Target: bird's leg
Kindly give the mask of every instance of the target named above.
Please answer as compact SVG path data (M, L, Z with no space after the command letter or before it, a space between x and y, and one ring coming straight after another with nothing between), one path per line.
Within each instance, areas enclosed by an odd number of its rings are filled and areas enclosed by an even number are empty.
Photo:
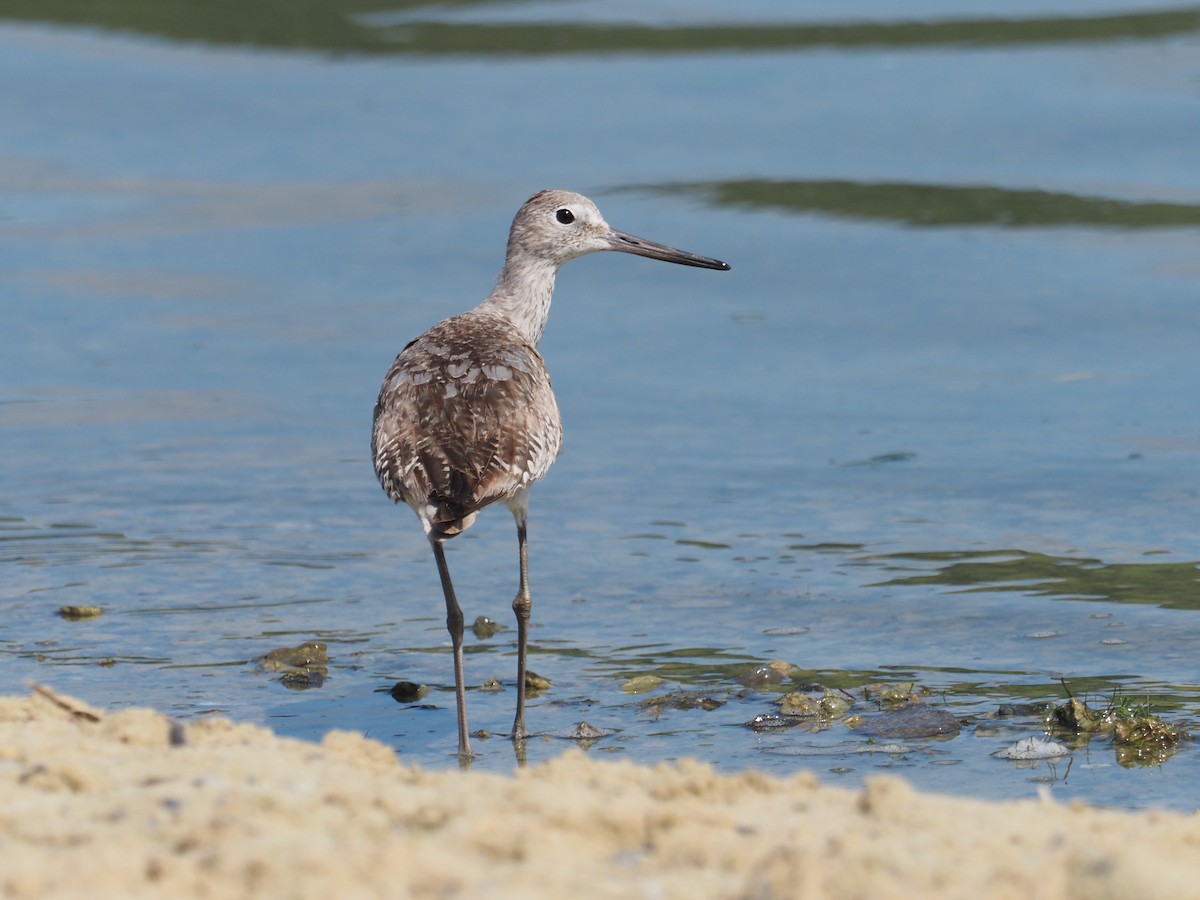
M441 540L430 537L430 541L435 557L447 608L447 626L452 642L453 649L459 749L458 753L460 760L470 760L473 756L469 744L466 713L465 680L463 652L464 617L455 595Z
M519 548L520 578L518 590L513 602L513 609L516 615L518 627L517 703L512 738L519 741L527 737L524 715L524 708L526 688L526 668L528 637L528 625L531 617L532 599L529 587L526 530L526 517L523 510L513 510L516 519Z

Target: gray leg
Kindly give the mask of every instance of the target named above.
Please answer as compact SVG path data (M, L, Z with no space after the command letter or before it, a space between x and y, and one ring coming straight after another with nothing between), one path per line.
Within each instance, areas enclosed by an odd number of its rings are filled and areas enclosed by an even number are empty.
M473 756L469 744L466 714L465 682L463 652L464 617L455 595L441 541L430 537L445 598L447 613L447 628L451 638L453 647L459 747L458 753L460 760L470 760Z
M525 724L524 714L527 648L528 644L528 626L531 615L532 600L528 582L527 542L526 537L526 519L523 511L513 511L516 519L519 547L520 573L519 588L513 602L513 609L516 615L518 627L517 705L512 735L513 740L523 740L528 734Z

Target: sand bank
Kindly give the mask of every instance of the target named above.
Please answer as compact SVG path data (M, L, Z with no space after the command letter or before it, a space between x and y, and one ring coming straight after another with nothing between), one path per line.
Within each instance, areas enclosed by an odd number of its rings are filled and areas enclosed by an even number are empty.
M153 710L98 711L70 698L37 694L0 697L0 897L191 897L354 898L385 897L850 897L1175 898L1200 896L1200 816L1163 812L1125 813L1036 801L989 803L918 793L898 777L872 778L861 792L823 785L809 773L781 780L759 774L720 775L698 762L650 767L591 759L579 750L511 776L422 770L398 760L390 748L354 733L330 732L319 745L278 737L265 728L215 718L177 724Z

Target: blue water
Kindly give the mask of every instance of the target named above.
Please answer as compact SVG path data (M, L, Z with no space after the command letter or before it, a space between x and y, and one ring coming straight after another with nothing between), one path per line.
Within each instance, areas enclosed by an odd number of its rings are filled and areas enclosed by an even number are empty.
M427 326L482 299L499 267L511 214L537 188L568 187L592 195L615 227L732 262L731 273L700 272L607 253L564 268L543 349L566 421L565 451L534 493L530 536L534 603L532 668L554 683L529 709L531 762L571 745L556 735L582 720L614 732L588 750L646 762L695 755L724 769L813 770L840 784L894 768L925 788L992 798L1051 793L1111 806L1200 807L1197 753L1189 741L1160 766L1123 769L1100 738L1056 766L1017 767L989 753L1042 730L1036 719L993 720L999 703L1066 698L1061 679L1098 706L1126 694L1187 729L1198 716L1200 620L1200 353L1200 262L1200 6L1160 15L1153 4L923 4L905 11L926 27L901 40L890 4L725 6L480 4L361 10L341 47L316 10L295 11L297 39L234 39L200 15L177 25L118 21L17 21L0 8L0 688L12 693L33 680L104 706L152 705L186 718L216 711L308 738L334 727L364 730L426 766L455 766L452 675L436 572L415 518L378 491L367 451L374 393L395 352ZM737 678L774 658L851 692L870 682L916 680L964 723L960 737L866 755L867 738L846 727L761 733L742 727L788 686L749 690ZM449 548L464 611L508 624L517 568L511 519L500 509ZM484 641L468 636L468 683L500 678L508 690L470 693L471 727L501 734L512 721L513 628ZM314 639L329 643L330 677L320 689L292 691L248 661L272 648ZM666 678L660 690L706 691L725 705L651 715L621 685L646 672ZM628 21L673 28L716 25L717 43L680 31L675 49L647 49L595 29ZM568 52L498 30L471 44L474 27L558 21L585 49ZM721 29L752 26L833 25L780 46L733 45ZM511 770L512 746L501 739L476 741L477 769ZM400 707L384 691L401 678L432 687L422 704ZM99 620L66 623L53 612L68 603L102 606ZM1082 21L1041 38L1048 15ZM1026 17L1009 40L997 17Z

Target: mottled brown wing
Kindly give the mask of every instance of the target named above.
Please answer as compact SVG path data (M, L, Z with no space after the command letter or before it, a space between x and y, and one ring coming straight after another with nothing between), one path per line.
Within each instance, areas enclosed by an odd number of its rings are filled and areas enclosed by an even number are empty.
M380 392L375 412L373 454L376 472L385 491L397 502L406 502L448 536L466 528L473 513L532 484L546 473L561 446L561 420L542 357L505 320L468 312L440 323L404 349L390 368Z

